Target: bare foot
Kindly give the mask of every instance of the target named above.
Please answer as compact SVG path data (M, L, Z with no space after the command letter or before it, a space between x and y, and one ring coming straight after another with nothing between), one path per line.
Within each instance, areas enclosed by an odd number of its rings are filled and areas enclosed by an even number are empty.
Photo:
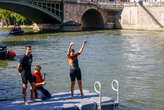
M23 103L27 106L30 106L30 104L26 101Z
M74 99L74 96L71 96L72 99Z
M84 94L82 93L81 92L81 97L84 98Z

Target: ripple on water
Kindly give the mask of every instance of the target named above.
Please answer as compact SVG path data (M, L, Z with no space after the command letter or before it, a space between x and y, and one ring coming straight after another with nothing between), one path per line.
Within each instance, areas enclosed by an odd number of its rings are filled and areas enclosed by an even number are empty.
M49 83L45 86L52 93L62 91L68 91L70 88L69 70L69 66L67 60L67 48L71 40L77 42L73 47L77 52L81 46L83 40L87 40L88 42L82 54L79 58L79 64L81 68L82 73L83 87L93 91L93 86L94 82L98 80L102 83L103 87L102 86L104 96L111 96L115 98L116 94L112 90L110 85L113 79L119 80L120 84L120 99L121 101L120 110L164 110L163 102L164 104L164 89L163 85L164 81L164 72L164 60L163 58L164 54L163 50L164 50L163 40L164 42L163 32L155 33L157 32L137 31L116 31L87 32L72 33L56 34L47 35L47 34L23 36L9 37L5 39L1 37L2 42L6 44L17 53L19 59L24 53L24 46L28 44L32 45L33 56L34 60L33 59L32 71L34 66L34 65L38 64L42 66L42 71L47 73L46 80ZM17 72L16 67L19 60L11 62L12 61L0 61L0 100L6 100L12 99L21 98L21 79ZM76 84L76 90L78 87ZM28 93L29 96L29 90Z

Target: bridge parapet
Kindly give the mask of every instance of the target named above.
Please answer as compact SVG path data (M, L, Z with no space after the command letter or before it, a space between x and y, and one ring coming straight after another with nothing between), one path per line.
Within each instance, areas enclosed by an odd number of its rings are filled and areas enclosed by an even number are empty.
M164 6L164 2L149 2L145 1L141 3L145 6L154 7Z
M32 2L32 0L5 0L6 2L7 1L20 2ZM0 1L5 1L2 0L0 0Z
M64 0L65 3L79 4L88 5L96 6L98 8L105 9L109 9L116 10L114 9L118 10L123 9L125 7L132 6L136 6L137 4L137 2L119 2L117 1L111 2L108 0L103 0L105 1L99 0Z
M21 2L25 2L38 1L48 1L46 2L53 1L58 1L56 0L5 0L5 1L13 1L17 2L17 1ZM4 0L1 0L0 1L4 1ZM62 0L60 0L60 1L61 1Z
M99 2L101 3L97 3L97 5L99 8L106 9L123 9L124 8L124 4L120 3L115 4L117 3L111 3Z
M64 0L65 3L79 4L88 5L92 5L98 7L96 8L109 9L122 9L124 7L124 3L120 3L110 2L100 2L96 1L84 0Z

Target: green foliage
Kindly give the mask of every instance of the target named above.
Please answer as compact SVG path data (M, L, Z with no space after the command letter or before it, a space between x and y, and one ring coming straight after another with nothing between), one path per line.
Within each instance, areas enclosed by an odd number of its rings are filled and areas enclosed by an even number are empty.
M7 23L9 25L17 25L15 24L22 25L31 25L32 23L32 21L25 17L20 15L20 14L13 12L12 12L8 10L0 9L0 19L1 19Z

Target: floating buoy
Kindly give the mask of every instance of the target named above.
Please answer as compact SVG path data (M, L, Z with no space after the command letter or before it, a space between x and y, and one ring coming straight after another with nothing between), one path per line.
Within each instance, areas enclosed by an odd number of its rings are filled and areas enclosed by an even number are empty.
M8 58L13 59L16 55L14 51L9 51L8 54Z

